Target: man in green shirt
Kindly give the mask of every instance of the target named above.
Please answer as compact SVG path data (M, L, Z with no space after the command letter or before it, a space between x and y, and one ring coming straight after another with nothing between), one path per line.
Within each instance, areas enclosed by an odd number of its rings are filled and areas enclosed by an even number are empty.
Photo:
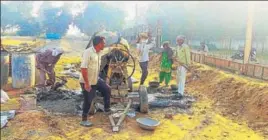
M186 78L187 69L188 69L191 63L190 54L190 49L188 45L184 43L185 39L185 36L181 35L178 35L176 39L177 45L175 53L175 58L174 60L179 63L179 65L177 69L177 77L178 91L178 95L179 97L183 97L184 93L185 84Z

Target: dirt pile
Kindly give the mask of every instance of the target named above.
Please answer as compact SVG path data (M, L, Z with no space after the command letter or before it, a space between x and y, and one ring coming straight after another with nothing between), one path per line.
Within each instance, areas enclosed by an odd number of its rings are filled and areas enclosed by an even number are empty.
M249 126L256 130L260 129L266 134L268 134L268 86L267 82L257 82L252 79L248 79L242 78L236 75L228 74L204 66L200 67L196 67L196 71L198 71L201 77L201 79L194 81L189 82L187 90L191 92L197 92L204 94L213 99L215 107L220 109L223 114L238 119L242 122L241 118L249 122Z

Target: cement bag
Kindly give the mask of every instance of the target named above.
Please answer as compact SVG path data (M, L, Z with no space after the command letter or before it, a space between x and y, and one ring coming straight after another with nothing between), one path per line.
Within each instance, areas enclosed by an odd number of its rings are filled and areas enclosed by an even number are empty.
M8 121L8 117L6 116L1 116L1 128L2 128L6 125Z
M1 89L1 103L5 103L6 102L10 99L6 92Z
M10 110L8 111L1 111L1 116L7 116L7 119L13 119L15 116L16 111L14 110Z

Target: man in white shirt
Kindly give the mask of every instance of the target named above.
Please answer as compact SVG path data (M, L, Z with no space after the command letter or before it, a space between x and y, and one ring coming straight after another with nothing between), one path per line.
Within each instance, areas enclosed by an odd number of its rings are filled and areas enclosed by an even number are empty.
M148 35L145 33L141 33L139 36L137 43L137 47L139 55L139 59L140 65L142 71L142 75L140 81L140 85L143 85L145 80L146 80L148 73L148 68L149 54L149 50L153 48L154 46L155 48L155 42L149 43L148 42Z
M87 120L87 118L92 101L95 96L96 90L100 91L103 94L104 98L104 108L105 112L110 112L110 100L111 90L109 86L105 82L105 81L99 78L100 64L101 64L100 60L101 56L100 52L104 49L105 43L105 38L99 36L95 36L93 40L93 46L90 47L85 50L82 56L81 65L81 73L80 78L79 78L84 98L83 109L82 120L80 124L83 126L87 126L87 127L92 125L92 123Z

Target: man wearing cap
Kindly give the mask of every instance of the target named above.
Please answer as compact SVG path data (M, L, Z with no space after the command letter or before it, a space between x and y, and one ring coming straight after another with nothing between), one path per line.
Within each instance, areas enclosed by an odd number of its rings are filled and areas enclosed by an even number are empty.
M149 44L148 40L148 36L147 33L141 33L138 38L137 43L137 49L139 54L139 58L140 66L142 71L142 75L140 81L140 85L143 85L147 77L148 73L148 68L149 54L149 50L154 47L155 47L155 42L150 42Z
M92 103L93 98L95 97L96 91L97 90L101 92L104 98L104 110L107 114L111 112L110 107L110 102L111 88L107 85L105 81L99 78L99 74L101 62L101 54L100 52L104 49L105 43L105 37L95 36L93 40L93 46L91 46L85 50L82 56L81 65L81 74L79 79L82 90L82 91L84 98L83 107L82 120L80 123L80 125L88 127L92 125L92 123L87 120L88 115L90 107Z
M63 50L62 48L55 48L51 49L47 49L43 52L36 55L36 68L39 70L40 74L40 81L38 86L42 87L49 86L53 86L55 82L55 73L54 68L56 64L59 60L64 51ZM46 78L46 74L48 74L49 79L47 81Z
M190 54L190 49L188 45L184 43L185 39L185 36L181 35L179 37L178 35L176 39L177 45L177 46L175 54L175 58L174 60L179 63L179 65L177 69L177 77L178 91L178 95L181 99L182 96L183 98L184 92L186 77L187 70L185 69L188 69L191 63Z

